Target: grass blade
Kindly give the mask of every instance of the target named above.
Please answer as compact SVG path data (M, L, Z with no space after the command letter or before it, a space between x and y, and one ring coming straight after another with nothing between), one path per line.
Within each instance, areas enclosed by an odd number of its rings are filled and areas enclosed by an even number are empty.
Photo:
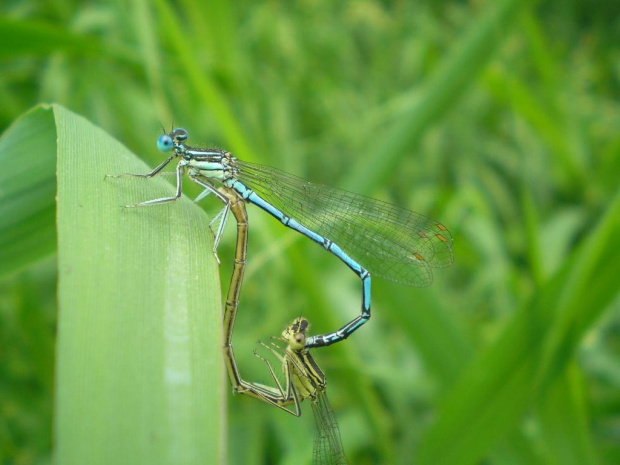
M40 106L28 112L20 118L5 132L0 140L0 277L17 271L52 254L56 250L55 209L54 194L56 187L55 170L56 166L55 127L52 113L49 108Z
M140 209L122 209L121 205L156 197L171 190L170 185L161 179L104 179L104 175L128 172L147 172L148 168L120 144L82 118L61 107L55 107L58 135L58 209L59 299L60 309L56 367L55 460L62 464L218 463L223 460L225 398L221 357L221 319L218 275L211 251L206 216L186 198L171 205Z

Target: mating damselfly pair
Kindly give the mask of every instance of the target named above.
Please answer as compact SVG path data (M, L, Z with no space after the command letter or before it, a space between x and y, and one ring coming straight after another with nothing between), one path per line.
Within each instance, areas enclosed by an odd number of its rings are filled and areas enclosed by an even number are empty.
M159 137L157 145L161 152L172 152L170 156L150 173L116 176L149 178L158 174L175 158L179 159L176 168L176 192L174 196L145 201L131 206L136 207L160 204L177 200L181 195L183 173L187 173L191 179L205 189L196 201L212 193L224 203L214 241L215 254L228 216L232 209L238 224L236 260L227 301L224 322L226 343L224 349L228 372L234 389L280 407L294 403L297 407L304 398L318 399L316 393L324 391L324 377L320 371L322 382L311 382L313 389L305 391L301 388L312 380L313 373L303 367L314 359L307 357L307 349L331 345L348 337L370 319L371 292L370 274L410 286L426 286L432 282L432 268L448 267L453 260L451 235L442 224L417 213L377 200L342 190L311 183L274 168L241 161L225 150L196 148L186 145L188 131L178 128ZM282 334L288 349L280 356L287 381L284 389L277 381L269 364L269 369L279 387L263 389L261 384L243 382L238 372L232 350L232 334L245 262L247 239L247 219L244 203L253 204L270 214L286 226L308 237L344 262L361 279L362 295L361 311L359 315L336 331L306 338L305 329L301 331L301 320L297 320ZM303 347L291 346L291 340L285 334L295 334L303 340Z
M348 462L342 446L340 432L333 412L325 394L326 382L325 376L305 347L306 333L309 325L307 319L299 317L286 327L279 338L271 338L286 344L284 348L272 341L268 344L260 343L280 361L284 378L283 384L279 381L269 361L261 355L255 354L265 362L275 386L268 386L243 380L235 359L232 342L234 323L238 307L240 291L242 285L247 255L248 219L245 204L235 191L229 188L221 188L219 192L229 200L229 207L237 223L237 241L235 249L234 265L224 311L224 341L223 348L226 367L234 391L266 402L296 416L301 416L300 403L305 399L310 399L317 427L317 434L314 442L313 457L314 464L347 464Z

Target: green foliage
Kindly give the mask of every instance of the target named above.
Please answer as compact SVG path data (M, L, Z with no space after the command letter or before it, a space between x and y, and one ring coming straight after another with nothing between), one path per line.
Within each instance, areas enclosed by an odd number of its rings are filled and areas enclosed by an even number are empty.
M45 202L53 215L43 215L34 222L45 232L54 227L55 216L58 235L58 315L55 369L54 436L55 458L58 463L214 463L222 456L225 394L220 360L221 328L208 322L220 319L219 287L212 253L203 246L211 240L202 225L207 220L201 210L185 199L172 210L131 211L121 208L123 200L151 198L171 187L162 179L150 184L139 180L119 185L120 178L103 181L107 173L146 172L149 168L101 130L60 106L35 108L8 130L3 141L40 141L39 166L31 168L38 176L17 175L23 167L13 170L14 192L29 192L34 179L53 180L57 171L56 216L53 203ZM9 248L24 249L39 236L29 233L33 215L24 215L14 228L20 231ZM18 143L11 154L29 156ZM46 357L51 373L52 356L50 352ZM13 261L23 267L25 259ZM34 249L44 256L47 249ZM24 211L31 207L26 197Z
M3 168L0 181L2 188L0 207L0 248L3 252L3 259L0 263L0 276L8 274L54 252L56 248L55 204L56 178L56 133L50 112L41 110L28 113L15 124L14 130L8 131L0 141L0 163Z
M66 434L77 434L84 448L89 426L106 442L93 445L93 463L109 461L111 447L126 451L138 446L164 463L176 446L210 455L228 433L228 463L310 463L314 424L308 407L299 419L248 398L232 397L228 402L228 432L220 428L225 384L205 376L220 366L217 274L211 261L207 219L186 201L142 210L121 210L118 206L160 196L171 189L163 180L102 179L104 174L147 171L162 160L154 146L160 124L186 127L192 144L223 146L245 160L272 165L306 178L369 195L422 212L446 224L455 238L455 266L437 273L432 287L414 290L374 280L372 321L344 343L314 353L329 378L328 394L340 423L346 452L353 463L617 463L620 459L620 446L615 429L620 388L618 280L620 269L620 119L618 110L617 43L620 33L613 12L586 2L433 2L211 2L158 0L96 3L10 2L0 20L0 126L8 129L0 141L0 420L0 463L42 463L52 457L52 421L57 458L68 458ZM350 319L359 310L359 282L340 262L250 207L249 263L235 335L235 352L246 379L270 381L263 364L251 355L257 339L267 340L300 313L312 321L314 333L332 330ZM160 378L168 362L179 368L196 367L196 385L170 387ZM92 121L146 160L140 164L110 137L61 107L40 107L17 119L39 102L57 102ZM183 363L169 358L179 325L192 329ZM229 230L220 249L222 283L228 282L233 232ZM145 409L117 423L115 416L131 408ZM212 214L220 207L214 199L202 202ZM112 406L99 404L112 393L119 393ZM198 190L186 182L183 190L194 196ZM55 280L61 312L56 316ZM55 327L60 330L54 354Z

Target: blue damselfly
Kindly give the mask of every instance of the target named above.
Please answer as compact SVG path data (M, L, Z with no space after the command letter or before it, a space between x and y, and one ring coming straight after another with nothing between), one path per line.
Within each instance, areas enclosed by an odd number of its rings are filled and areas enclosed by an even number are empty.
M188 134L186 130L178 128L159 137L157 144L159 151L173 153L149 174L129 174L116 177L153 177L175 158L180 158L176 168L176 192L174 196L155 199L139 203L131 207L153 205L177 200L181 196L182 176L186 171L190 178L205 189L196 201L213 192L225 205L220 215L220 226L215 234L214 251L217 247L230 209L229 198L218 190L214 183L220 183L226 188L235 191L243 201L254 204L276 218L284 225L304 235L320 245L340 259L360 278L362 286L361 314L336 331L306 338L306 348L326 346L346 338L370 319L371 291L370 273L408 286L428 286L432 281L432 268L448 267L453 261L451 234L442 224L417 213L378 200L330 187L311 183L277 169L240 160L224 150L209 148L194 148L185 144Z

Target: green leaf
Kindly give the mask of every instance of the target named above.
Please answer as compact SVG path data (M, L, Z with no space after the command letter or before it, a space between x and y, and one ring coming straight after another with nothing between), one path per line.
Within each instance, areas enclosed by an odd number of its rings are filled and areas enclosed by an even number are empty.
M53 115L48 107L37 107L20 118L5 132L0 140L0 276L12 273L52 254L56 248L55 207L54 194L56 187L55 171L56 165L56 135Z
M112 46L105 44L96 37L82 35L72 32L67 27L60 27L54 24L37 21L25 21L0 17L0 58L10 58L26 54L33 55L44 55L54 52L65 51L77 54L96 56L109 56L134 64L137 60L137 56L125 48Z
M428 129L442 117L455 104L456 100L466 95L466 91L478 74L487 64L502 41L509 36L502 31L511 27L520 10L527 6L528 2L512 0L503 0L492 5L474 21L469 26L460 39L458 46L454 47L427 80L422 95L418 102L399 115L392 128L376 139L375 145L366 150L366 157L360 157L356 166L348 173L344 185L352 188L362 185L375 187L381 179L387 178L390 172L397 169L403 155L411 151Z
M542 398L540 417L544 435L541 447L545 453L545 463L577 464L594 464L599 463L593 451L594 449L590 437L588 415L583 386L583 379L575 362L572 360L564 373L556 378Z
M537 292L531 302L516 315L501 336L478 356L453 386L444 400L437 422L430 428L420 449L417 463L437 463L470 464L479 462L494 443L515 429L537 395L544 394L566 370L585 333L618 295L617 286L610 286L620 271L620 264L616 258L620 233L620 193L619 189L596 227L551 281ZM590 453L585 438L582 446L575 447L583 457Z
M221 358L221 321L218 276L211 249L206 216L187 199L167 205L141 209L122 209L121 205L159 197L171 191L170 185L161 179L104 179L105 175L127 172L144 173L150 170L118 142L83 119L61 107L55 107L58 131L58 233L60 318L59 323L55 428L56 459L58 463L150 463L216 463L222 456L225 399Z
M153 208L125 209L120 206L166 195L173 189L164 179L104 179L105 174L148 172L148 167L103 131L62 107L38 107L24 116L2 139L2 160L6 161L8 152L27 164L11 163L12 172L5 171L7 191L21 204L2 202L13 220L13 227L2 231L27 231L37 207L53 213L54 160L57 154L58 301L59 305L54 431L55 457L58 464L99 464L172 463L179 464L218 463L224 456L225 396L221 358L221 309L218 277L206 215L188 199ZM49 254L54 215L40 215L40 232L47 240L41 250ZM24 233L13 245L15 257L37 235ZM26 258L45 255L37 249ZM39 161L38 168L30 166L32 159ZM46 188L33 189L39 184Z

